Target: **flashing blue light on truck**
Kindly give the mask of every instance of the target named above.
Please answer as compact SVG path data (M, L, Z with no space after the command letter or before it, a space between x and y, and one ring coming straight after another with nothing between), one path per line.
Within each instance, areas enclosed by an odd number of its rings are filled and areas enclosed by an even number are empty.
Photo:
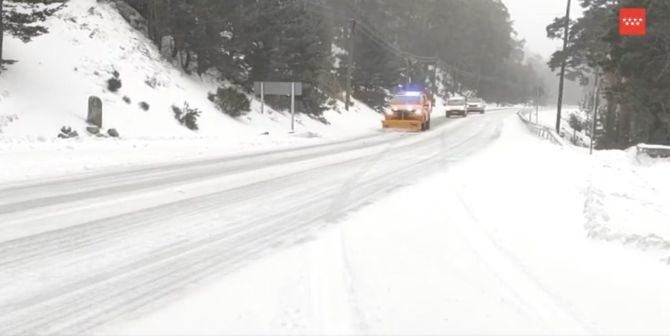
M425 89L423 85L415 83L407 83L409 84L405 84L403 88L405 92L423 92Z
M398 85L396 92L400 94L402 94L408 92L418 92L420 93L425 91L425 87L421 84L413 83L409 83L407 84L402 84Z

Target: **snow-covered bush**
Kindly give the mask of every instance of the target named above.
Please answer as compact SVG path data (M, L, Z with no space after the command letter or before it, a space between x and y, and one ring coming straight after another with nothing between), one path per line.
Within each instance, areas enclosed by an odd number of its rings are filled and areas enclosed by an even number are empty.
M195 108L191 108L186 101L182 109L174 105L172 107L175 119L181 124L191 130L198 130L198 126L197 121L201 113L199 109Z
M246 95L237 91L233 88L229 87L227 88L218 88L216 93L209 93L208 99L217 105L218 108L223 112L233 117L238 117L250 111L250 102Z
M584 127L583 128L584 125L581 119L575 114L570 114L569 120L569 124L573 131L577 132L581 132L582 131Z
M588 143L588 139L583 132L589 129L590 124L588 118L585 118L583 114L572 112L574 113L570 113L568 120L568 124L571 130L571 137L569 140L574 144L580 146L584 146Z
M123 101L127 104L131 104L131 100L128 96L124 96L123 99Z
M139 106L142 110L147 111L150 109L150 105L147 102L143 101L139 103Z
M58 134L58 138L66 139L79 137L78 136L78 132L74 130L72 130L72 128L68 126L63 126L60 131L60 134Z
M158 79L155 77L149 77L145 79L145 84L150 87L154 89L158 87L159 85Z
M110 92L116 92L121 88L122 84L122 83L119 77L120 76L118 72L116 70L113 74L113 77L109 78L107 82L107 87Z

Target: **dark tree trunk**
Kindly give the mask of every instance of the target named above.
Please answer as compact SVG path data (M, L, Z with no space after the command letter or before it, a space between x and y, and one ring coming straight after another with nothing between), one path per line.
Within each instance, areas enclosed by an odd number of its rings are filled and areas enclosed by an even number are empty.
M627 104L622 106L621 114L620 127L619 149L624 149L630 146L631 142L631 121L632 123L631 109L630 105Z
M186 73L190 73L189 68L190 68L191 60L191 52L187 49L184 51L186 55L185 59L182 63L182 68Z
M156 44L160 46L160 42L158 41L157 22L157 7L156 0L151 0L147 5L147 22L149 38L151 40Z
M616 132L617 124L617 106L615 94L610 88L616 85L616 79L612 73L605 73L603 76L603 87L608 88L604 90L605 102L606 106L602 118L603 133L597 138L597 149L612 149L617 148L616 144L617 138Z

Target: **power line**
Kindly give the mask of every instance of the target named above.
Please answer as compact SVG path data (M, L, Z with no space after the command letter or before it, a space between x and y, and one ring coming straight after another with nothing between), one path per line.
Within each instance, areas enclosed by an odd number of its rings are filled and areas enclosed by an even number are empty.
M404 56L405 54L403 51L391 44L372 34L364 29L362 30L358 30L370 38L371 41L377 42L377 44L383 47L392 52L398 56ZM354 21L359 25L359 21L355 20Z

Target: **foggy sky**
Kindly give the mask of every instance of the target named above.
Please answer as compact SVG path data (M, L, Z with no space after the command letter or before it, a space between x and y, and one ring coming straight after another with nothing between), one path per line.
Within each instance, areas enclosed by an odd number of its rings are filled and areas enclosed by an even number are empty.
M518 32L519 37L526 40L526 48L530 51L542 55L546 60L556 50L561 48L562 44L559 40L551 40L546 37L546 26L553 21L554 17L564 16L567 3L567 0L502 0L509 10L511 18L514 22L514 28ZM579 0L572 0L571 11L571 19L581 16L581 8L579 5Z

